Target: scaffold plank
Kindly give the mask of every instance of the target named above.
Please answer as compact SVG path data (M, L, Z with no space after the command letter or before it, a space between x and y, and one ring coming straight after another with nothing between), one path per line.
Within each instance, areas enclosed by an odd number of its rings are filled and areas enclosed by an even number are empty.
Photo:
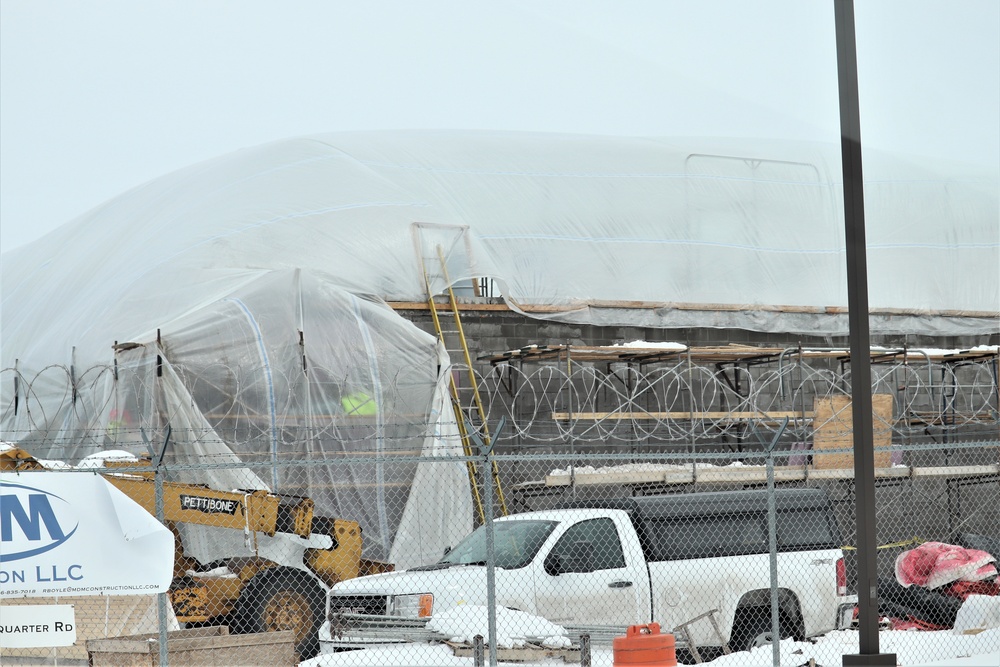
M634 471L566 473L545 475L544 487L577 486L647 485L652 484L681 485L695 482L709 484L758 484L767 482L767 471L765 466L751 466L702 468L693 466L675 466L669 469ZM913 467L899 466L876 468L876 478L889 479L893 478L928 477L962 478L1000 475L1000 464L986 465ZM818 469L811 466L774 466L774 478L776 482L792 482L810 479L854 479L854 470L849 468L833 469ZM538 486L537 482L528 482L533 486Z

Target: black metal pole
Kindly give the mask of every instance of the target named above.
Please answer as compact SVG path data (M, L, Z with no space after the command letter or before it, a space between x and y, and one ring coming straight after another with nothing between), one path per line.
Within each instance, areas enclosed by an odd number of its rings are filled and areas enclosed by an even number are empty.
M876 554L876 532L874 450L872 410L869 315L859 97L853 0L834 0L840 108L848 297L848 303L856 511L858 576L859 634L859 655L843 655L843 666L882 665L897 665L895 654L879 654Z

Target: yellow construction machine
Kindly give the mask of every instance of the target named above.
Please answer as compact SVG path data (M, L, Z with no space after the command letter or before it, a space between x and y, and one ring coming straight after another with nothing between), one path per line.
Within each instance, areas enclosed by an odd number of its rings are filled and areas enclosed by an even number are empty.
M307 659L319 652L318 630L326 615L326 589L338 582L359 576L392 570L392 565L362 558L362 530L357 522L314 515L314 503L310 498L275 494L265 490L223 491L196 484L162 482L161 498L162 521L175 535L174 578L168 593L176 619L187 627L206 625L227 625L236 633L294 630L300 659ZM188 524L240 531L254 545L260 533L269 536L288 533L310 541L301 563L280 563L257 556L236 556L205 565L186 555L177 525ZM105 460L104 479L157 517L157 492L149 457L136 460ZM14 447L0 452L0 472L44 471L51 469L22 449Z

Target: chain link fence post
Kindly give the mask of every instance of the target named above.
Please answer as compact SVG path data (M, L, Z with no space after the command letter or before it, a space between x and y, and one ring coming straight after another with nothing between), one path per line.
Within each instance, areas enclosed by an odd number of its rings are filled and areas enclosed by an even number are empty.
M160 667L169 667L168 636L168 596L166 592L157 593L157 604L159 663ZM154 481L155 504L156 518L162 525L164 521L164 489L163 485L165 473L162 463L163 456L169 443L170 429L168 425L163 445L155 462L155 467L153 471Z
M767 487L768 535L770 586L770 601L772 661L773 667L780 667L780 629L778 591L776 509L774 470L774 449L789 422L787 416L767 447L766 465Z

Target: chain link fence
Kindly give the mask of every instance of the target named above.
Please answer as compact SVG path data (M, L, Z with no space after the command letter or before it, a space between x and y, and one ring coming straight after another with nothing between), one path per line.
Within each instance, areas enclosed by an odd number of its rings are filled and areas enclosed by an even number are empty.
M78 373L56 368L20 380L18 412L27 409L33 383L50 382L57 369L68 381L63 414L78 414L76 431L56 428L34 410L31 425L8 439L54 474L98 474L165 523L176 535L173 580L168 594L4 598L3 625L17 625L16 607L45 604L73 605L77 640L72 646L0 648L1 664L122 664L138 651L168 664L189 664L193 654L210 664L449 665L500 662L612 665L612 643L628 626L655 623L675 637L679 661L742 664L734 654L752 650L758 664L809 664L804 650L854 652L855 534L849 375L838 358L791 354L767 364L706 365L681 358L649 367L552 362L477 369L491 436L466 442L412 402L351 415L349 406L255 412L218 387L211 410L201 398L189 410L149 411L134 397L147 395L158 381L148 378L111 404L89 405L80 378L114 379L113 367ZM968 625L969 600L995 599L1000 517L996 358L873 365L880 616L890 650L925 651L922 637L932 637L942 652L989 653L997 633L955 634ZM4 540L31 525L44 532L44 522L20 521L6 511ZM12 562L2 563L0 585L28 585ZM27 463L10 460L3 480L31 478ZM407 395L409 379L385 383L385 395Z

